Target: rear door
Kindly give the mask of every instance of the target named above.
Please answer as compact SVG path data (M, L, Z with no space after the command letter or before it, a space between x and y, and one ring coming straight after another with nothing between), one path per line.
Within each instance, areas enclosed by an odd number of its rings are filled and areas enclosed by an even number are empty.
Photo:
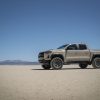
M79 44L78 46L77 55L79 59L79 61L89 61L90 59L90 52L86 45L84 44Z

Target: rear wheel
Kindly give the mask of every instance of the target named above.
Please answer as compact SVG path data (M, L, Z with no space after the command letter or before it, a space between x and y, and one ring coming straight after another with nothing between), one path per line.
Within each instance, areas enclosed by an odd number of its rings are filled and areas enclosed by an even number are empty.
M100 68L100 57L95 57L97 58L94 58L92 62L92 66L95 68Z
M42 65L42 68L45 69L50 69L52 67L49 65Z
M87 68L88 64L79 64L80 68L84 69Z
M63 66L63 61L60 57L56 57L52 59L50 63L50 64L53 70L54 69L61 69Z

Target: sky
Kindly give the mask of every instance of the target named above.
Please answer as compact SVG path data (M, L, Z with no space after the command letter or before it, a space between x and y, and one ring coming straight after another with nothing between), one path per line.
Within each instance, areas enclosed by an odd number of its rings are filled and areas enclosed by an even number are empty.
M100 0L0 0L0 60L18 60L33 61L37 61L38 59L38 53L45 50L51 49L55 49L60 46L67 43L87 43L90 48L93 49L100 49Z

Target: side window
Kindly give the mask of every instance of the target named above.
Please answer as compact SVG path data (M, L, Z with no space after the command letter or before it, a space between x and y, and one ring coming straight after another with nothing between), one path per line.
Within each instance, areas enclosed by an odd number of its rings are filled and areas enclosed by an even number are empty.
M79 50L86 50L87 48L88 47L84 44L79 44Z
M75 44L70 45L67 49L68 50L77 50L77 45Z

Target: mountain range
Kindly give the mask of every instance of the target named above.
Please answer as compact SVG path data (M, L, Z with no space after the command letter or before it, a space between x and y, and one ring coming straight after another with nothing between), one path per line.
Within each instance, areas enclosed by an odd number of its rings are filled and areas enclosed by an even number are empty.
M39 63L37 62L24 61L20 60L3 60L5 61L0 61L0 65L39 65Z

